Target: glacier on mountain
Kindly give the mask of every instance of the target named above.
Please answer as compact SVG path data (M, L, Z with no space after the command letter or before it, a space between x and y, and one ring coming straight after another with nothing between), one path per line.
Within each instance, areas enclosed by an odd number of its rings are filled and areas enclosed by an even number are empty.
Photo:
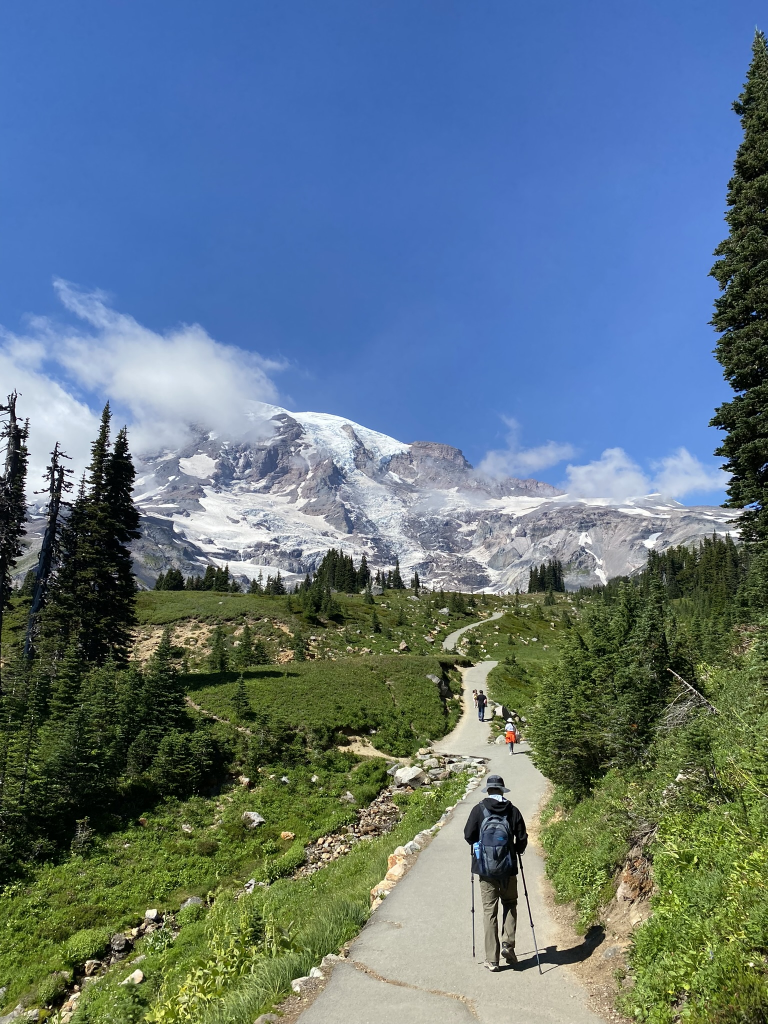
M564 563L568 588L596 584L638 570L650 551L693 542L713 533L734 533L733 512L716 507L688 507L658 495L620 500L575 498L537 480L495 479L476 471L457 448L433 442L404 443L339 416L310 412L295 413L263 404L251 415L252 427L241 437L226 437L202 430L193 442L178 450L143 453L137 460L136 501L142 516L142 536L134 545L135 572L143 585L152 586L158 573L176 565L186 574L203 572L207 564L228 565L233 573L247 579L280 571L291 583L316 567L329 547L341 548L357 560L365 553L372 567L390 568L398 557L405 578L415 570L428 586L498 592L526 588L530 567L556 556ZM34 514L30 523L29 563L38 544L43 518Z

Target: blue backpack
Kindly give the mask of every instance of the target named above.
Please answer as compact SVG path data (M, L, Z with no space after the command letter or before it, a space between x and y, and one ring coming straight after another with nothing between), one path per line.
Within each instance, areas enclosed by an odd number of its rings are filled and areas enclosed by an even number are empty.
M472 847L480 876L497 879L505 879L514 873L514 863L513 840L507 815L483 806L483 819L480 826L479 839Z

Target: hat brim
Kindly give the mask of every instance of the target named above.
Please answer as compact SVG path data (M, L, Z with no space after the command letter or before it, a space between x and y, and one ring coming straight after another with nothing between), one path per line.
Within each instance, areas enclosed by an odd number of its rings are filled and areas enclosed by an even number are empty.
M490 787L487 783L481 792L486 793L491 789L500 791L503 793L507 793L511 791L508 787L496 785L490 785Z

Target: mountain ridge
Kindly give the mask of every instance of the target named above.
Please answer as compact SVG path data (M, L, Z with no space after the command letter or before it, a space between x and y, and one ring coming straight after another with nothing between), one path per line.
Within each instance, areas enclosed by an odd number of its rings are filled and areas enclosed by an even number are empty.
M186 574L203 572L207 564L230 565L230 571L247 579L279 571L291 581L315 569L329 547L338 547L358 559L365 553L372 567L391 567L398 558L405 576L415 571L428 586L497 592L526 588L530 566L557 556L566 566L566 586L594 585L641 568L650 549L694 542L711 533L737 533L732 524L733 513L717 507L688 507L655 494L619 501L570 497L551 485L532 479L494 479L474 469L459 449L434 441L402 442L343 417L315 412L293 413L276 406L259 406L244 434L234 439L204 430L179 448L140 455L134 496L142 516L142 536L134 545L135 572L143 585L152 587L158 574L174 565ZM35 516L30 524L30 542L43 523Z

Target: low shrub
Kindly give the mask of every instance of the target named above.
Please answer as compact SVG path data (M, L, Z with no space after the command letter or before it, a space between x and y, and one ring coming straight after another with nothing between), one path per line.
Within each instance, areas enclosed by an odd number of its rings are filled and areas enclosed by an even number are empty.
M80 967L86 960L99 958L109 946L110 932L106 927L83 929L77 932L68 939L64 947L64 956L67 962L73 967Z

